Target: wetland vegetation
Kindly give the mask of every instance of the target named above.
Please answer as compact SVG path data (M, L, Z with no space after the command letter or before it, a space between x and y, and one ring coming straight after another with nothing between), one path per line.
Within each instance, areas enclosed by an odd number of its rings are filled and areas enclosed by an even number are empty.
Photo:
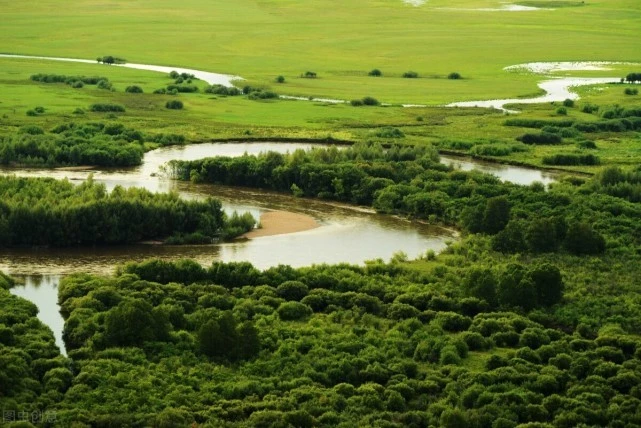
M637 93L641 5L635 0L601 2L549 1L435 0L415 2L188 0L179 7L165 0L101 3L79 0L67 8L48 0L35 7L20 1L4 4L1 52L85 59L82 63L0 56L0 163L9 168L0 178L0 245L21 248L8 251L8 273L0 273L0 410L7 426L79 427L152 426L301 427L332 426L517 428L641 427L641 303L638 280L641 275L641 105ZM229 201L245 193L321 213L334 203L398 217L382 217L409 232L419 228L407 219L454 228L459 235L441 235L432 250L420 239L421 251L366 261L345 249L357 235L363 250L410 242L410 235L352 234L340 224L316 229L295 239L256 238L254 248L263 258L242 251L242 243L198 248L207 255L190 261L156 248L109 259L127 262L108 269L93 269L98 247L149 240L194 244L237 236L254 225L249 215L225 215L220 201L209 197L218 185L227 185ZM32 273L15 267L26 253L58 251L40 247L67 246L58 255L81 260L64 266L57 293L66 353L57 348L52 331L38 319L38 307L15 294L22 274L53 274L50 259ZM216 141L340 142L351 146L198 158L185 155L167 168L180 181L169 186L144 159L156 148ZM555 169L555 181L518 185L481 172L454 168L438 161L443 153L502 163ZM551 84L579 84L558 101L528 104ZM513 100L506 110L443 106L464 100ZM332 253L332 264L308 264L312 253ZM338 237L328 246L313 239L332 229ZM177 189L180 193L154 193L135 187ZM83 181L58 180L62 173Z

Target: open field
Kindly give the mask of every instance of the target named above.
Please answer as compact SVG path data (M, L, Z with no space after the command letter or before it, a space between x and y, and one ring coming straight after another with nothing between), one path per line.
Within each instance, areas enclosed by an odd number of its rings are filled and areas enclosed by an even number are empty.
M38 60L0 58L0 85L2 89L0 104L0 134L10 135L23 125L37 125L48 131L62 122L110 121L122 123L129 127L151 133L164 132L184 134L189 143L218 139L328 139L348 141L376 141L406 144L435 144L441 149L470 154L487 154L485 147L474 148L479 145L519 146L522 150L500 156L497 160L542 166L541 158L559 151L576 150L573 140L568 140L565 145L539 146L523 146L515 138L532 131L525 128L504 126L505 120L515 116L507 116L500 112L484 109L425 107L421 108L385 107L356 107L304 101L273 100L253 101L244 96L226 97L203 93L205 82L195 81L201 92L172 96L151 93L174 82L166 74L93 64L83 64ZM582 99L563 116L556 113L561 103L518 106L524 110L518 117L534 119L593 121L599 120L599 115L582 113L584 104L597 104L604 111L616 105L629 109L639 105L639 96L624 95L625 84L577 88ZM638 132L592 134L588 137L599 147L591 152L599 156L604 164L633 165L641 154ZM30 80L30 76L41 72L70 75L101 76L108 78L116 91L101 90L90 84L77 89L63 83L47 84ZM111 114L88 112L89 105L104 102L124 105L126 113ZM174 99L180 99L185 105L184 110L167 110L164 103ZM380 133L387 126L402 131L403 138L389 138ZM29 117L25 112L39 106L45 107L45 114ZM129 85L139 85L145 93L133 94L123 91ZM599 166L580 166L564 168L592 172ZM85 114L74 114L75 109L83 109Z
M479 10L504 7L498 0L431 0L415 7L400 0L348 1L322 1L224 0L215 2L188 0L179 4L165 0L142 2L79 0L66 3L62 9L59 2L47 0L38 3L38 7L22 2L3 2L0 52L71 57L91 59L103 55L117 55L132 62L190 67L244 76L250 83L276 86L279 93L349 99L370 95L384 102L426 103L432 104L473 99L522 96L536 91L535 76L507 76L502 69L507 66L532 61L589 60L641 61L638 44L641 27L641 5L637 0L589 1L582 6L519 12ZM420 79L403 79L400 75L410 70L419 73ZM318 73L318 79L299 78L306 70ZM448 80L445 76L455 71L464 76L463 80ZM384 72L380 78L366 76L374 67ZM278 85L273 81L278 74L286 77L286 83Z

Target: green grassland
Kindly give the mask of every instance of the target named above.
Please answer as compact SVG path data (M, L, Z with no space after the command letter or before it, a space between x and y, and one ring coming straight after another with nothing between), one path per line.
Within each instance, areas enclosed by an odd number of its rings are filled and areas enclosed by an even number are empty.
M2 35L0 52L83 58L89 59L108 54L123 57L132 62L180 66L240 75L253 84L271 85L277 75L287 78L278 91L286 94L350 99L370 95L384 102L437 104L455 101L525 95L536 91L536 76L506 75L502 67L532 61L604 60L639 61L638 40L641 33L641 4L635 0L589 1L578 7L563 7L567 2L545 1L545 7L558 4L555 9L524 12L480 11L475 9L500 8L503 4L497 0L431 0L418 7L396 0L355 1L229 0L216 1L188 0L179 4L165 0L129 1L77 0L64 4L47 0L34 5L22 2L5 2L2 7ZM401 74L410 70L419 73L420 79L402 79ZM464 79L456 81L447 80L445 76L454 71L461 73ZM299 76L307 70L318 73L318 79L304 79ZM384 75L378 78L366 76L372 68L380 68Z
M0 103L0 134L9 135L24 125L37 125L48 131L63 122L116 121L141 131L177 133L185 135L190 143L217 139L330 139L348 141L376 140L404 144L436 144L441 150L456 151L465 154L485 153L473 147L479 145L519 145L515 138L531 130L525 128L504 126L505 120L511 117L519 117L550 120L567 120L594 121L599 119L598 115L583 113L580 108L587 103L600 105L604 109L614 105L632 107L640 105L639 96L627 96L623 92L624 85L603 85L577 89L583 99L567 110L567 116L559 116L556 111L560 104L522 105L523 112L517 116L507 116L500 112L484 109L427 107L419 108L404 108L399 106L355 107L345 104L336 105L317 102L280 100L254 101L244 96L226 97L204 93L205 82L195 81L200 90L197 94L161 95L151 93L174 82L166 74L95 64L84 64L38 60L1 58L0 85L2 92ZM601 158L603 164L634 164L641 153L638 132L593 134L589 136L598 146L592 151ZM30 76L41 72L69 75L104 76L112 83L115 91L102 90L90 85L77 89L63 83L49 84L31 81ZM494 159L542 167L542 157L558 152L576 150L574 140L567 140L563 146L521 146L521 150ZM106 102L124 105L127 112L112 115L87 111L90 104ZM402 131L404 138L381 138L375 134L383 127L393 127ZM164 103L178 98L186 104L183 110L167 110ZM26 112L38 106L45 107L45 113L35 117L27 116ZM133 94L123 91L129 85L139 85L145 93ZM581 166L566 169L592 172L599 167ZM73 114L76 109L86 110L84 114ZM627 70L620 69L615 72L621 74Z

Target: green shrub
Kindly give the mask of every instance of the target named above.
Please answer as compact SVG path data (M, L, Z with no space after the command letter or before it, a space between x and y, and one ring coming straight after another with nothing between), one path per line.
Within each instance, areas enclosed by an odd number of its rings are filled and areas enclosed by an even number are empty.
M367 96L363 98L362 101L364 105L373 106L379 105L379 101L373 97Z
M451 80L455 80L462 79L462 76L457 72L452 72L446 77Z
M142 88L136 85L131 85L133 86L128 86L125 90L125 92L130 93L143 93L143 92Z
M369 76L378 77L382 76L382 72L378 69L372 69L368 74Z
M281 75L277 76L275 80L276 80L277 83L285 83L285 77Z
M375 132L374 135L381 138L403 138L406 136L405 135L402 131L397 128L391 127L383 127Z
M165 106L167 109L171 109L178 110L183 109L183 105L182 101L178 100L171 100L166 102Z
M565 99L563 102L563 106L570 108L574 107L575 103L574 100L570 99Z
M556 110L556 114L559 115L563 115L563 116L567 115L567 109L564 107L560 107Z
M418 78L419 76L417 72L412 71L408 71L404 73L403 73L402 77L405 78Z
M542 159L542 163L546 165L600 165L600 159L596 156L592 154L554 154L556 155L546 156Z
M364 105L362 100L358 99L353 99L355 100L351 100L350 103L351 105L356 107Z
M624 94L627 95L638 95L638 89L636 88L627 88L624 90Z
M104 103L95 103L97 104L92 104L90 107L90 111L95 112L125 112L125 107L121 105L116 104Z
M312 309L308 306L302 303L294 301L290 301L281 304L277 310L278 314L281 319L286 321L295 320L300 320L309 317L312 313Z

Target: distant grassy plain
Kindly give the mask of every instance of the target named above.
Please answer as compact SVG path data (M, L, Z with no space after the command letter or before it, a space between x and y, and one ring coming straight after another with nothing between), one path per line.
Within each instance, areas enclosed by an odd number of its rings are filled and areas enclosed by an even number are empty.
M3 2L0 52L83 58L89 59L108 54L123 57L132 62L188 67L244 76L251 84L272 85L276 76L283 75L287 82L277 87L280 93L350 99L370 95L384 102L437 104L462 100L513 97L536 92L537 75L506 75L502 67L525 62L588 60L641 61L638 42L641 31L641 3L635 0L586 1L583 6L521 12L477 10L504 7L499 0L429 0L417 8L400 0L374 0L365 2L353 0L222 0L218 1L188 0L178 3L166 0L136 1L77 0L64 3L46 0L35 6L27 2ZM419 73L420 79L402 79L401 74L411 70ZM379 68L384 75L378 78L366 76L372 68ZM318 79L299 78L306 70L318 73ZM465 78L457 81L445 79L454 70ZM545 7L562 6L567 2L547 1Z
M177 112L164 107L174 96L150 93L173 82L165 74L92 64L0 58L0 134L9 134L22 125L36 124L47 130L66 121L116 121L147 132L171 132L184 134L190 143L218 139L329 139L349 141L369 140L407 144L435 144L441 149L474 155L474 145L517 145L515 138L532 130L505 126L503 113L482 109L445 109L436 106L458 100L534 96L541 92L535 83L545 78L540 75L505 72L504 66L535 61L605 60L641 63L638 41L641 36L641 2L628 0L577 2L546 1L544 7L560 6L553 10L518 12L477 10L504 7L503 3L491 0L431 0L418 7L394 0L363 2L351 1L217 1L189 0L179 5L163 0L145 2L78 0L64 6L52 1L39 2L38 8L16 2L2 6L0 52L90 59L111 54L135 62L191 68L240 75L249 80L237 83L266 87L281 94L352 99L370 95L386 103L417 103L434 105L426 108L379 107L355 107L303 101L252 101L242 97L223 97L201 93L177 95L186 108ZM641 106L640 96L626 96L619 84L577 89L582 99L562 117L555 112L560 103L523 106L522 117L558 120L573 118L584 121L597 120L598 116L580 112L583 104ZM634 165L641 155L639 133L591 134L603 164ZM104 75L115 85L115 93L90 86L75 90L66 84L46 84L29 81L30 74ZM542 157L560 151L577 151L573 141L564 146L527 147L496 159L542 167ZM124 104L127 112L113 116L97 113L73 114L73 110L101 102ZM585 76L622 76L639 69L638 65L619 64L609 71L558 73ZM388 140L375 135L382 126L398 127L406 137ZM31 118L24 113L40 105L46 109L45 114ZM129 85L141 85L145 94L128 94L123 91ZM403 71L418 71L420 79L401 78ZM383 77L368 77L367 72L375 67L383 71ZM451 80L445 77L453 70L462 74L463 80ZM300 78L304 71L316 71L318 79ZM599 167L582 166L564 168L592 172ZM285 84L274 83L277 75L285 76Z

